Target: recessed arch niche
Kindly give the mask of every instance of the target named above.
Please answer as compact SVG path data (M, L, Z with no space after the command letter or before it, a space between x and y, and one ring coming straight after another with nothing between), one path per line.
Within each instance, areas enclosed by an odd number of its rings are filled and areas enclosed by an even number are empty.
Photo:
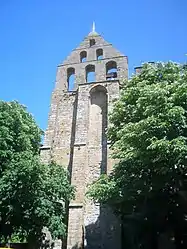
M108 103L108 99L107 90L104 86L100 85L98 85L91 88L90 93L90 98L89 119L89 134L88 132L89 146L96 149L94 149L94 153L96 157L95 158L95 165L93 165L98 174L98 176L102 173L106 173L107 169L107 138L106 133L107 125Z

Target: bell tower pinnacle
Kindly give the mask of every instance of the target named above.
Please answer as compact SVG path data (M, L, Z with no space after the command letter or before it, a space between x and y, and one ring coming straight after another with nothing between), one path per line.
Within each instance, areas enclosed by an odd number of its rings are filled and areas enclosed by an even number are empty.
M106 134L108 123L108 112L112 107L113 101L119 96L120 86L120 82L128 78L128 62L127 57L121 53L96 32L95 27L95 22L93 22L91 32L84 39L78 47L74 49L66 59L58 66L54 92L53 90L47 130L45 132L44 145L41 150L41 157L44 162L48 163L52 160L69 170L71 183L76 188L75 199L69 204L68 221L67 249L80 248L94 249L99 248L116 249L120 249L120 226L114 214L107 209L95 204L85 196L88 189L88 185L95 181L103 173L107 174L111 172L114 162L110 156L110 149Z
M93 22L92 27L92 31L94 34L95 30L95 22Z

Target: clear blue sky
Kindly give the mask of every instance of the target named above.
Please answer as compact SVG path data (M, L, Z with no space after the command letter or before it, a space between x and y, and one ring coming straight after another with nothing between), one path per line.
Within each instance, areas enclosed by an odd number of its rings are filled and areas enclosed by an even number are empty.
M27 106L29 111L33 114L40 127L46 129L51 94L54 84L56 71L56 67L81 41L90 31L93 19L96 23L96 31L104 36L104 38L129 57L129 68L131 73L134 67L145 61L164 61L171 60L181 62L187 61L185 54L187 51L187 0L118 0L114 1L98 0L73 0L69 1L63 0L0 0L0 99L8 101L15 99Z

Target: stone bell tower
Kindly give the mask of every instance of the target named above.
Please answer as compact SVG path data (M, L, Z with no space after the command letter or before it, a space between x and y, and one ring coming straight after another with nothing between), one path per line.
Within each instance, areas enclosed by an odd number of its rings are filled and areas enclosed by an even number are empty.
M67 247L68 249L85 247L91 249L99 248L116 249L121 247L115 242L120 240L120 231L115 217L109 210L93 203L85 197L87 186L99 177L101 173L107 173L111 171L113 164L110 157L109 144L106 135L106 130L108 123L108 114L113 102L119 95L120 82L128 77L128 65L127 56L123 55L101 37L95 30L95 25L93 24L92 32L89 33L78 47L74 49L64 62L58 66L57 71L56 82L52 97L47 129L45 133L44 144L41 151L42 160L47 163L52 159L64 167L68 168L71 176L71 184L76 187L76 196L69 206L68 230Z

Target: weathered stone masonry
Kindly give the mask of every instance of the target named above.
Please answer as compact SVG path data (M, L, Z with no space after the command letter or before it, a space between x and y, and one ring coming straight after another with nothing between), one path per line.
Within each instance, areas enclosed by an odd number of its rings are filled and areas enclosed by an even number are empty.
M71 176L71 182L76 188L76 198L70 203L69 208L68 234L67 243L68 249L80 247L84 246L90 249L99 248L120 248L120 231L117 219L114 216L109 210L94 204L84 196L87 189L87 185L97 179L101 173L107 173L111 171L113 165L106 136L106 129L108 125L108 113L112 105L113 100L118 99L120 81L128 77L128 66L127 57L118 52L115 48L93 30L83 41L78 48L72 51L70 55L62 64L58 66L56 80L55 88L52 94L51 104L47 129L45 133L44 145L41 151L42 160L47 163L52 160L69 169ZM69 91L70 85L70 78L72 75L75 77L73 90ZM89 73L95 74L95 78L89 83Z

